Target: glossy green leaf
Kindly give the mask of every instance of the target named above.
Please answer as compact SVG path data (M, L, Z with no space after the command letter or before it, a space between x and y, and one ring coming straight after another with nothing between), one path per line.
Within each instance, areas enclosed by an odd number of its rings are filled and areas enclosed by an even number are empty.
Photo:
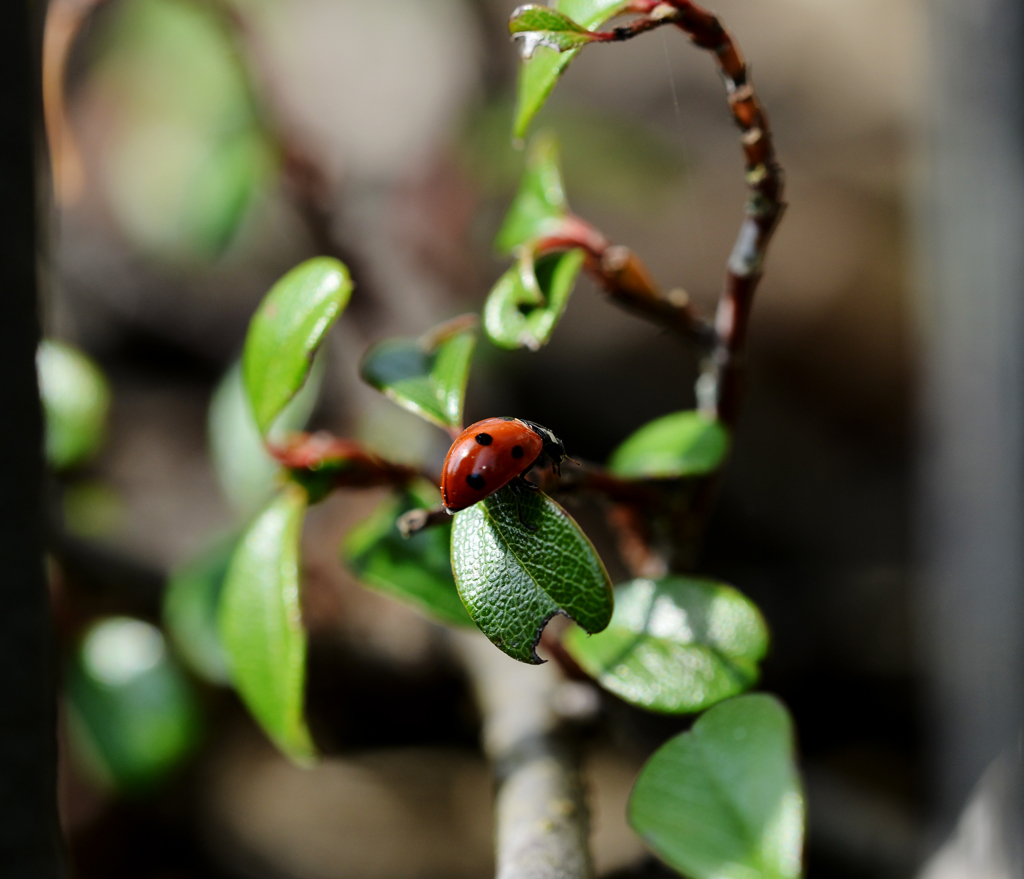
M475 315L466 315L445 323L418 339L391 339L380 342L368 350L361 363L361 375L366 382L381 391L399 405L444 428L460 428L462 424L464 398L473 352L476 344L478 321Z
M560 52L582 47L593 40L592 33L565 15L550 7L527 4L516 9L510 18L509 29L512 36L523 39L523 52L525 57L529 58L537 46L546 46Z
M525 167L516 196L495 239L495 246L500 252L510 254L516 247L556 230L568 211L560 164L560 152L557 139L553 135L541 134L534 138L530 146Z
M461 626L473 624L457 592L452 572L450 544L452 528L450 524L426 529L406 539L400 534L396 525L397 518L408 510L428 508L439 502L441 496L432 485L413 485L407 493L386 499L370 517L350 532L343 545L343 553L347 562L363 583L408 604L440 622Z
M308 763L314 757L313 745L304 720L303 707L306 655L306 637L302 623L299 596L299 546L307 499L304 489L289 483L250 526L232 557L222 594L219 621L220 636L227 655L232 681L251 713L282 752L297 763Z
M47 462L55 469L63 469L85 462L97 452L104 439L110 403L110 392L106 379L93 361L73 347L51 340L44 340L37 351L37 368L45 421L45 447Z
M608 575L596 550L574 520L559 504L540 492L520 491L508 486L456 515L452 532L452 564L459 594L474 621L493 643L511 657L532 665L540 662L535 649L546 623L555 613L563 613L589 632L596 633L607 627L613 611L613 595Z
M615 611L607 629L590 637L578 628L570 631L564 642L570 654L582 668L608 690L628 702L649 710L667 713L689 713L701 711L726 698L737 695L755 684L759 675L758 665L768 648L768 630L756 606L733 588L706 579L672 576L655 581L643 578L619 587L615 590Z
M626 479L669 479L704 475L714 472L723 464L730 448L730 437L727 428L719 422L705 417L696 411L685 411L667 415L644 425L618 447L612 455L608 465L611 472Z
M214 469L225 496L239 515L249 517L263 507L273 492L281 467L269 453L258 428L243 384L241 366L236 364L225 375L214 391L208 414L208 437ZM274 422L268 438L280 443L288 433L303 428L316 405L324 372L324 357L322 352L314 360L313 367L305 384Z
M500 278L490 293L484 309L484 325L488 336L495 345L508 349L525 348L535 351L547 343L566 308L577 278L585 260L585 252L578 249L563 253L547 254L535 262L527 252Z
M224 541L172 573L165 590L163 604L163 622L178 654L194 673L210 683L224 685L230 682L226 657L221 642L218 621L221 596L231 560L237 545L237 537Z
M201 736L202 724L197 700L187 679L170 657L160 631L144 621L117 616L100 621L87 632L68 669L66 683L70 740L73 754L86 771L103 784L129 793L149 790L167 776L193 751Z
M558 80L581 49L576 48L561 52L545 46L538 46L529 59L524 60L520 71L517 95L517 105L513 136L520 139L524 137L531 121L546 101ZM588 30L593 31L628 7L630 0L557 0L552 7Z
M804 800L795 763L792 723L784 706L772 696L760 694L734 698L711 708L689 731L667 742L647 763L634 786L628 809L629 822L661 859L690 879L795 879L801 875L804 820Z
M328 331L348 303L353 287L347 268L335 258L317 257L300 264L277 282L264 299L251 320L242 357L244 383L259 430L265 436L285 407L301 389L310 373L313 357Z

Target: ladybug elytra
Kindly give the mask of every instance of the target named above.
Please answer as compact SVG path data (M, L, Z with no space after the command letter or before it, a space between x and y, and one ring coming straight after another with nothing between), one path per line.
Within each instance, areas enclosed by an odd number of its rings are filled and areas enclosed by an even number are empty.
M535 423L516 418L494 417L474 423L455 439L444 462L441 486L443 503L449 513L458 512L482 500L515 480L520 479L528 487L535 489L534 485L521 477L539 462L550 460L557 474L566 455L563 444L553 432Z

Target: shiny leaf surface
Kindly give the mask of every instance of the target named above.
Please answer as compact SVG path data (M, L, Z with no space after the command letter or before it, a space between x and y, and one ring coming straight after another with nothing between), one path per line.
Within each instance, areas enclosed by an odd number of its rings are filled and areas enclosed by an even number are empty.
M429 617L447 624L464 626L473 624L457 592L452 572L450 544L452 528L450 524L428 528L406 539L400 534L396 525L397 518L408 510L427 508L439 503L440 495L432 485L416 484L408 492L386 499L369 518L350 532L343 545L343 554L347 562L363 583L412 606Z
M219 628L233 683L252 714L281 751L298 764L309 762L315 754L304 719L303 708L306 655L306 636L302 624L299 596L299 546L307 499L304 489L290 483L249 526L231 560L221 599Z
M560 52L582 47L593 39L592 33L565 15L550 7L527 4L516 9L510 18L509 29L513 36L523 40L523 57L530 58L537 46L545 46Z
M198 702L188 681L168 653L161 631L146 622L122 616L102 620L89 629L68 668L66 682L69 734L73 754L86 771L101 784L130 793L147 791L163 780L187 758L201 739L202 725Z
M735 698L719 704L702 716L689 732L677 736L659 749L642 770L633 790L628 809L629 822L662 860L691 879L717 879L736 876L745 879L795 879L801 875L804 819L804 800L795 764L792 722L784 706L772 696L757 694Z
M476 344L478 321L475 315L466 315L441 325L419 339L389 339L374 345L364 356L361 366L361 375L366 382L381 391L399 405L444 428L459 429L462 425L464 398L473 352Z
M724 699L739 694L756 683L759 673L758 665L768 647L768 630L756 606L732 588L706 579L672 576L657 581L640 579L615 589L615 611L607 630L589 637L579 628L569 631L564 644L577 663L606 689L630 703L649 710L667 713L699 712Z
M85 462L97 452L104 439L110 403L110 391L106 379L92 360L75 348L52 340L44 340L37 350L37 368L45 421L45 449L47 462L55 469L63 469Z
M510 253L518 246L556 230L568 211L562 178L558 141L553 136L541 134L534 138L530 146L524 171L514 200L495 239L495 247L502 253Z
M352 290L352 285L347 268L337 260L318 256L301 264L282 277L267 294L251 320L242 357L243 379L257 426L265 437L277 418L306 382L314 356L328 331L348 303Z
M452 562L458 591L473 620L489 639L509 656L526 663L540 663L535 648L547 620L560 611L590 633L604 630L612 616L613 598L609 577L594 547L569 514L553 500L540 492L518 491L507 487L456 515L452 532Z
M498 281L490 293L484 309L484 325L488 336L495 345L508 349L525 348L537 350L548 342L567 305L585 258L584 251L578 250L547 255L534 262L530 254L524 254Z
M545 46L538 46L530 58L524 61L521 67L518 84L516 116L514 126L514 136L520 139L524 137L531 121L544 104L559 79L581 49L577 48L560 52ZM557 0L552 7L588 30L593 31L624 10L629 4L628 0Z
M630 479L669 479L705 475L713 472L721 466L729 452L730 440L728 430L719 422L707 418L695 411L685 411L664 416L643 426L619 446L610 458L609 469L618 476Z

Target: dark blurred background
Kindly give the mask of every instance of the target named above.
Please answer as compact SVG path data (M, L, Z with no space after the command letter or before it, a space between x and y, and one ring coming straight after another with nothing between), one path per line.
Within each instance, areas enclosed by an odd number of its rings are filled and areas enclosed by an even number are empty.
M743 46L775 129L791 204L777 235L751 325L748 394L728 477L714 516L701 569L739 587L762 606L774 633L763 685L784 699L796 716L810 806L809 877L915 876L956 825L957 816L989 766L990 837L997 838L1020 728L1022 696L1021 419L1021 171L1019 13L1014 3L905 0L717 0L715 7ZM351 308L331 338L314 425L359 438L382 452L436 467L445 437L358 382L357 363L367 344L389 335L417 335L443 319L478 308L503 267L489 247L523 164L509 137L517 58L504 24L515 3L496 0L50 0L44 73L54 198L43 276L46 334L82 347L108 375L112 403L109 436L99 457L54 488L64 525L52 572L61 649L70 669L98 660L96 621L112 616L159 622L167 576L211 553L237 530L260 493L230 471L240 450L210 448L210 424L230 407L230 378L251 312L274 280L294 264L327 248L349 260L358 285ZM192 675L184 726L190 759L138 789L68 700L63 703L62 815L76 877L483 878L491 868L488 768L477 750L474 705L435 628L404 608L360 587L338 559L338 542L382 495L347 491L312 512L305 537L304 608L313 637L309 707L314 734L330 758L314 772L295 770L269 748L231 695ZM589 49L574 64L538 123L561 136L569 200L576 212L640 254L664 286L683 286L706 311L713 308L743 206L742 161L720 83L708 58L669 28L627 44ZM693 405L694 352L609 303L583 280L551 344L537 355L480 345L469 389L468 420L513 413L556 429L573 455L599 461L644 420ZM621 816L630 781L647 752L683 724L636 713L608 698L590 735L598 872L622 877L657 874ZM928 877L1012 876L1017 854L996 842L989 861L946 852L930 863ZM149 629L107 633L108 641L172 651ZM602 541L600 518L580 510L581 521Z

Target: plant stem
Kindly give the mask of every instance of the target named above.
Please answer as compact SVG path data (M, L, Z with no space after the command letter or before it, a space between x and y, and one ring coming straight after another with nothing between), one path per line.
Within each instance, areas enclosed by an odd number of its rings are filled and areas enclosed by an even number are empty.
M496 879L592 879L593 871L589 848L589 817L580 765L580 747L573 737L565 732L552 706L552 695L561 678L553 663L540 667L523 665L503 655L478 633L455 632L451 635L473 684L484 721L483 746L495 769L497 785L495 815Z

